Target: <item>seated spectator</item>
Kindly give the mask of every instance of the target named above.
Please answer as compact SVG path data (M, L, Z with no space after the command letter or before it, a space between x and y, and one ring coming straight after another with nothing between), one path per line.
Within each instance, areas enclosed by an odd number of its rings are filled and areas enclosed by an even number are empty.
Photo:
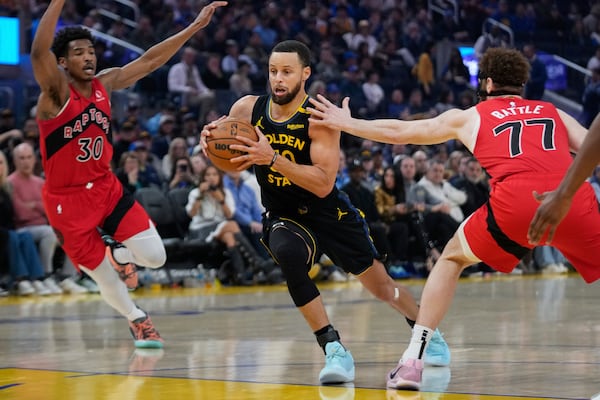
M232 271L228 271L219 279L231 280L235 285L247 284L246 268L237 238L242 234L238 224L232 218L235 212L235 203L232 194L223 186L222 173L215 167L210 165L205 170L201 180L196 188L192 189L189 194L186 210L191 219L188 236L192 239L199 239L208 242L215 240L225 244L227 254L230 259Z
M248 63L250 67L249 76L250 74L251 79L258 78L259 70L254 62L251 57L245 54L241 54L238 43L235 40L229 39L225 43L225 50L226 54L223 58L221 63L221 67L224 73L230 76L236 72L238 68L239 63L243 61Z
M428 167L428 162L429 158L426 152L422 150L416 150L412 155L412 157L415 162L415 167L416 169L414 179L418 181L427 173Z
M476 210L487 202L489 198L490 187L485 173L480 165L479 161L472 157L468 159L463 176L451 181L451 185L455 187L466 194L467 199L464 203L460 205L462 212L465 217L470 215Z
M430 160L427 174L419 180L418 185L426 189L429 195L435 199L440 204L440 209L446 211L455 221L459 223L463 221L464 217L461 207L467 200L467 196L465 192L456 188L444 179L445 166L441 161Z
M246 62L242 60L238 64L238 68L235 73L231 75L229 79L230 89L234 92L236 96L241 97L248 94L252 94L252 82L249 77L250 65Z
M131 144L129 148L129 152L133 152L137 157L140 164L138 175L138 178L141 184L141 187L148 187L153 186L161 189L165 187L166 180L163 175L161 169L156 167L157 165L161 165L156 157L149 152L150 141L141 139Z
M182 137L176 137L171 140L168 146L168 151L162 159L162 172L164 176L171 177L175 171L172 171L174 159L186 156L189 154L187 143Z
M264 258L269 257L264 246L259 242L262 235L262 215L263 209L259 202L253 189L243 181L240 171L233 171L225 174L223 178L224 187L228 189L233 196L236 206L233 218L238 224L242 232L250 241L255 250Z
M389 102L387 106L387 116L391 118L400 118L403 112L409 105L405 102L404 93L401 89L397 88L392 91Z
M391 254L390 244L388 240L386 226L381 221L379 213L376 206L374 193L370 186L365 180L365 176L366 172L362 161L358 159L354 159L348 164L350 178L350 182L342 187L342 191L346 193L354 206L362 211L369 226L370 234L377 249L380 254L384 259L386 267L389 269L389 262L384 258Z
M144 187L140 179L139 175L141 167L141 163L137 155L133 152L124 152L121 156L120 162L115 174L123 185L129 192L134 193L138 189Z
M193 175L192 169L192 165L190 159L187 155L185 155L174 159L172 169L172 174L168 184L169 189L180 188L191 188L197 185Z
M384 171L380 184L375 190L375 205L383 223L386 225L387 237L390 244L390 269L394 266L404 266L409 259L408 254L409 231L408 220L407 216L411 210L401 197L404 193L403 182L401 177L397 177L394 167L387 167Z
M159 119L158 130L157 134L152 137L151 152L157 157L162 160L169 151L171 142L177 136L175 121L175 116L168 114L162 114ZM170 170L165 171L163 166L163 172L166 176L170 176ZM166 165L170 166L170 161Z
M425 274L429 272L440 255L443 249L460 224L450 216L450 206L432 195L421 185L417 184L414 179L416 171L414 159L408 157L401 160L400 164L406 190L409 209L413 210L412 216L414 225L420 235L419 238L426 253L426 269Z
M385 96L384 90L379 83L380 78L378 73L372 70L368 75L367 81L362 84L363 93L366 99L367 108L369 115L374 116L378 116L381 114L383 103Z
M4 153L0 150L0 235L3 239L0 243L2 245L0 254L7 256L10 276L19 295L29 295L33 294L48 295L53 292L43 283L45 275L33 238L29 232L25 231L18 232L15 230L13 201L11 197L11 185L7 178L8 172L8 164Z
M220 54L212 53L208 55L205 67L202 71L200 75L202 80L209 89L214 90L228 90L230 87L228 76L221 68L221 63L222 59Z
M48 222L42 199L42 188L44 184L44 179L33 174L36 161L33 148L29 143L21 143L13 150L13 159L15 166L15 171L7 177L12 187L12 197L15 219L15 226L19 232L28 232L33 238L37 245L41 262L44 270L45 276L44 285L54 294L62 293L62 289L58 286L53 277L54 273L53 258L58 242L55 232Z
M170 94L181 95L181 106L185 106L197 109L199 115L204 115L206 111L214 106L215 102L215 94L212 90L208 89L204 82L202 81L198 67L195 63L197 51L191 47L185 47L182 52L181 61L170 67L168 74L168 87Z
M235 204L235 210L233 218L238 224L242 233L237 239L244 256L247 266L251 269L257 283L278 283L283 280L281 270L272 260L265 247L260 241L262 234L263 227L262 222L262 214L264 209L260 203L251 182L255 177L250 173L245 174L241 172L229 172L223 176L223 180L224 186L233 196Z
M437 114L434 109L424 102L422 90L420 88L416 88L411 91L409 98L408 105L404 110L401 115L401 119L408 120L415 120L431 118Z
M130 151L130 147L137 139L137 134L135 125L129 121L125 121L121 126L118 132L115 136L113 143L113 156L112 163L113 167L117 167L121 160L121 155L126 152Z

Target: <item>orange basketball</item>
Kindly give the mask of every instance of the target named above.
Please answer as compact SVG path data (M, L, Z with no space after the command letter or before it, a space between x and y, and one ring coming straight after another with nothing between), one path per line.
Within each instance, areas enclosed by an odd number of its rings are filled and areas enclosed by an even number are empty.
M246 153L236 150L230 149L230 145L235 144L245 145L241 141L237 140L237 136L243 136L253 140L257 141L258 137L253 126L249 122L233 118L227 118L218 123L217 127L211 131L211 136L207 138L207 153L210 160L217 168L225 172L236 170L238 164L229 162L230 159L237 157Z

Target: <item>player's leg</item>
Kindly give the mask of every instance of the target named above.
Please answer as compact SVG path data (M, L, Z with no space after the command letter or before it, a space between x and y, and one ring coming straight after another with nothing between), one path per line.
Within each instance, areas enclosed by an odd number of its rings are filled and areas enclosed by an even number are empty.
M136 306L131 298L127 287L113 267L105 251L105 246L95 225L84 227L86 220L81 220L82 225L71 224L56 228L57 235L62 241L63 248L76 267L89 275L97 284L103 299L112 307L122 315L128 319L131 332L134 338L136 347L146 347L159 348L163 346L163 341L159 334L154 327L150 318L145 311Z
M92 269L79 265L79 268L86 273L95 281L99 288L102 298L112 307L122 315L126 317L129 322L130 331L134 339L135 346L139 348L163 348L163 340L158 332L155 328L148 314L137 306L131 298L127 287L112 266L107 257L106 256L96 268Z
M353 358L341 343L340 336L330 323L319 292L315 284L308 275L310 268L314 263L316 255L316 241L310 232L305 228L291 221L276 220L267 222L268 226L268 233L264 238L274 259L280 266L285 277L290 295L315 335L318 343L322 348L326 357L325 367L321 371L318 378L324 384L350 382L354 380L355 371Z
M115 269L128 288L133 289L138 286L138 277L136 265L152 268L160 268L166 261L166 251L158 233L145 210L136 202L132 200L128 208L120 206L125 203L129 194L125 194L113 212L106 220L102 228L109 237L103 239L108 245L106 253Z
M378 299L385 302L405 316L411 327L414 327L419 309L414 298L407 288L393 280L386 271L382 263L378 260L374 260L373 265L357 277L365 287ZM424 362L429 365L436 366L449 366L451 359L450 351L441 333L436 328L424 355Z
M116 226L115 230L107 230L107 233L124 245L113 249L112 254L115 260L121 264L131 263L142 266L152 268L160 268L166 261L166 252L162 240L150 218L144 209L138 202L134 202L132 206L125 212L121 214L113 213L106 221L103 228L110 226Z
M421 382L424 360L430 343L437 333L436 328L439 324L448 310L452 301L460 275L463 269L479 260L463 248L464 240L461 244L462 224L458 231L446 245L441 256L436 263L427 280L421 296L420 307L416 323L413 328L411 340L396 368L390 371L387 378L387 387L395 389L402 389L419 390Z

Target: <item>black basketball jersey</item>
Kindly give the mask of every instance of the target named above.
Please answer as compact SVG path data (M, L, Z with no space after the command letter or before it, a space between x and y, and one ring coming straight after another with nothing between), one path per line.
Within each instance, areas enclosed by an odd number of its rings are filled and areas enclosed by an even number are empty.
M252 125L258 126L269 141L273 149L278 152L280 157L284 157L299 165L308 165L312 164L310 153L311 140L308 135L309 115L305 108L308 103L308 95L295 114L285 121L275 121L270 116L271 99L269 95L264 95L257 98L252 114ZM337 190L334 184L331 193L324 198L320 198L314 194L296 185L276 170L265 165L255 165L255 173L261 188L262 203L267 210L277 212L297 212L301 214L321 208L328 207L334 207L337 196Z

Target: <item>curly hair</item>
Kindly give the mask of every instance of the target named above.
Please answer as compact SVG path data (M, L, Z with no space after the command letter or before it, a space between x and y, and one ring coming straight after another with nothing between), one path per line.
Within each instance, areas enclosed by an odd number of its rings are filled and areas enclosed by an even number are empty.
M77 26L70 26L64 28L57 32L52 45L51 49L57 58L64 57L68 56L68 46L70 42L75 40L84 39L90 40L93 45L94 40L90 31L84 28Z
M504 88L517 88L521 91L529 77L530 64L519 50L503 48L490 48L483 55L479 63L479 79L491 78L497 89Z

